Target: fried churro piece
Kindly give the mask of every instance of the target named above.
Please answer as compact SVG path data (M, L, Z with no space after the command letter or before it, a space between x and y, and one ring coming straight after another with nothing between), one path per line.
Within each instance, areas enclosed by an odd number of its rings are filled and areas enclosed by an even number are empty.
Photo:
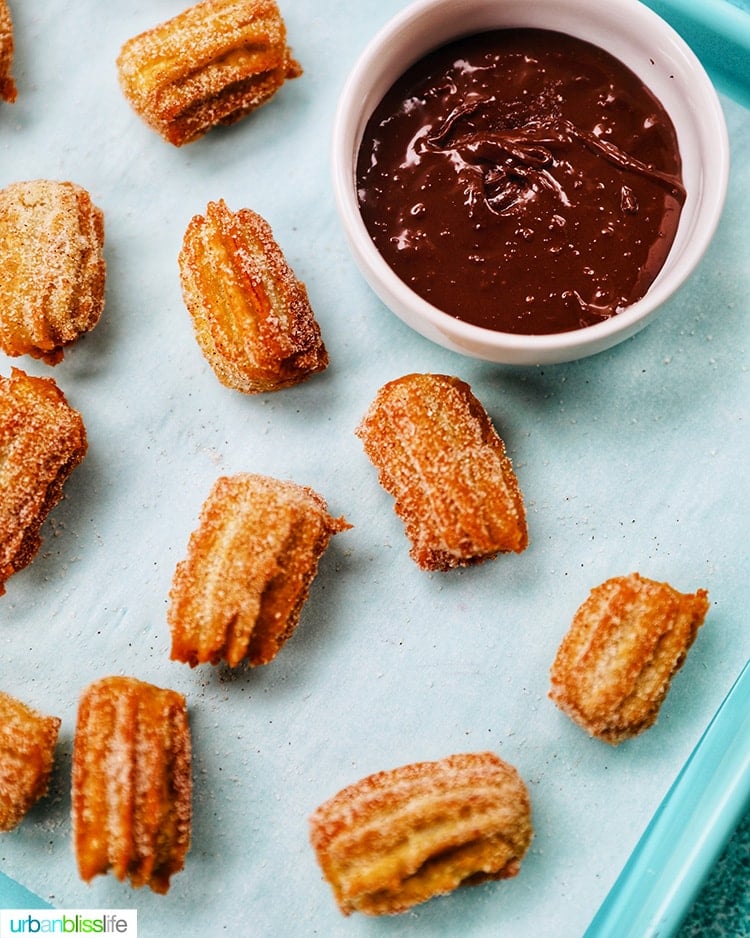
M185 698L180 694L131 677L113 676L94 681L81 695L74 744L72 775L72 813L74 846L80 876L85 882L110 870L121 881L127 877L133 887L149 886L156 893L167 893L172 875L182 870L190 842L192 785L191 776L191 742Z
M63 358L63 348L97 325L104 305L105 263L103 256L104 228L103 213L92 202L88 191L74 183L42 179L12 184L0 191L0 348L9 356L30 355L54 366Z
M395 510L405 523L406 534L412 542L410 556L424 570L442 570L474 564L508 551L521 552L527 547L528 537L523 499L509 457L486 412L465 382L450 376L430 374L409 374L383 386L356 431L363 443L366 454L378 470L380 483L395 499Z
M178 146L194 141L219 124L232 124L267 102L286 81L302 74L302 69L287 46L285 25L275 0L203 0L171 19L130 39L123 45L117 60L120 83L125 96L138 115L167 141Z
M448 893L458 887L516 876L532 838L531 807L527 788L515 768L489 752L453 755L438 761L416 763L372 775L347 787L316 809L310 819L310 837L320 865L342 914L358 911L372 915L400 913L437 895Z
M308 487L255 474L240 474L217 479L202 509L199 526L190 537L186 559L178 564L170 593L168 619L172 636L171 658L191 664L226 662L234 668L245 658L252 665L268 664L296 629L322 554L333 535L350 527L344 518L332 518L322 497Z
M221 200L209 203L205 216L197 215L191 221L185 233L179 264L184 301L192 318L198 343L220 382L226 386L249 394L276 390L296 384L327 367L328 356L304 286L294 275L273 235L270 224L248 208L233 214Z
M647 579L634 573L610 579L593 589L577 611L552 665L550 697L561 710L591 735L614 745L644 731L655 722L674 675L682 665L709 608L708 595L702 588L693 594L680 593L668 584Z
M64 484L75 467L82 461L87 449L87 439L81 415L71 407L53 379L33 377L14 367L9 378L0 376L0 596L5 592L5 583L9 577L29 564L41 545L40 530L48 514L61 498Z
M12 18L6 0L0 0L0 99L10 103L15 102L17 95L17 89L11 73L12 69L14 50L14 40Z
M0 691L0 831L9 831L16 827L35 803L47 793L61 720L55 717L43 715L12 696Z

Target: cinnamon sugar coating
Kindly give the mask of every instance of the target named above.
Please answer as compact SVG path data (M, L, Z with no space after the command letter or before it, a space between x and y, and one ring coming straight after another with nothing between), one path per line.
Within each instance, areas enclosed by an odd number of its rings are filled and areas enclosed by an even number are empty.
M611 744L617 744L644 731L655 722L674 675L682 665L709 608L708 594L703 588L692 594L680 593L667 583L653 581L633 573L627 576L614 577L595 587L577 611L568 632L562 641L551 669L550 697L561 710L591 735Z
M350 527L344 518L332 518L322 497L308 487L255 474L246 473L218 479L203 506L198 527L190 537L186 558L177 565L170 594L168 618L172 636L171 658L190 664L227 662L232 668L246 659L251 666L269 663L296 629L322 555L333 535Z
M310 819L310 839L325 878L343 915L358 911L371 915L399 914L437 895L448 893L460 886L516 876L533 836L529 792L516 769L491 752L453 755L438 761L416 763L371 775L347 787L316 809Z
M17 89L11 73L12 69L14 50L14 39L12 17L6 0L0 0L0 99L10 103L15 102L17 95Z
M120 83L124 94L136 113L168 142L178 146L194 141L219 124L232 124L267 102L287 80L300 76L302 71L286 43L286 27L275 0L203 0L171 19L130 39L123 45L117 60Z
M127 877L133 887L149 886L156 893L167 893L172 875L182 870L190 842L191 824L191 741L185 700L181 694L130 677L112 676L95 681L81 694L74 744L72 778L72 814L74 847L80 876L86 882L109 871L121 881Z
M221 200L208 204L206 215L196 215L188 225L179 257L180 274L184 301L192 319L198 343L220 382L230 388L250 394L277 390L297 384L328 367L328 357L304 284L297 280L274 237L270 225L258 214L246 208L233 214Z
M105 265L103 254L104 230L103 213L92 202L88 192L76 183L42 179L11 184L0 191L0 349L10 356L29 355L53 366L63 358L63 348L97 325L104 305Z
M9 831L16 827L34 804L46 794L53 765L55 748L61 721L56 717L43 715L9 694L0 691L0 831Z
M395 512L401 517L412 546L409 554L422 569L443 571L455 567L472 565L507 551L521 552L528 546L528 536L523 498L506 449L483 407L466 383L455 377L436 374L410 374L383 385L356 431L378 473L381 485L395 498Z
M47 516L62 497L64 484L75 467L82 461L87 449L87 439L81 415L71 407L53 379L33 377L14 367L9 378L0 376L0 596L5 592L5 583L9 577L29 564L41 545L40 529Z

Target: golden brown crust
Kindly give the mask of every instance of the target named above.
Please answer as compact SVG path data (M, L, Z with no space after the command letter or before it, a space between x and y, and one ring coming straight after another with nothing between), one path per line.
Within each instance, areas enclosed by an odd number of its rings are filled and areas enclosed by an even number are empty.
M680 593L668 584L647 579L634 572L627 576L614 577L594 588L575 614L571 627L561 643L551 670L550 697L560 709L591 735L614 744L641 733L655 722L674 675L682 665L709 608L708 595L702 588L693 594Z
M303 71L286 44L286 28L275 0L203 0L171 19L127 41L122 47L117 63L122 90L135 111L168 142L180 146L198 138L217 125L234 123L268 101L288 79L298 77Z
M82 460L88 447L82 416L69 405L53 379L33 377L13 367L10 378L0 377L0 596L5 592L4 584L11 575L29 564L37 552L41 543L40 530L48 514L61 498L64 482Z
M258 214L246 208L233 214L221 200L209 203L205 216L195 216L187 228L179 258L180 275L184 300L193 322L198 343L221 383L228 387L250 394L276 390L294 385L327 368L328 356L304 286L295 276L274 238L270 225Z
M105 264L103 256L104 228L103 214L92 202L88 192L77 184L42 179L12 184L0 191L0 348L10 356L27 354L53 365L62 360L64 347L98 324L104 304Z
M0 0L0 99L10 103L15 102L17 95L17 89L11 73L12 69L14 50L14 39L11 13L6 0Z
M18 699L0 691L0 831L9 831L16 827L34 804L47 792L54 759L54 753L61 721L57 717L46 716L34 710Z
M442 570L474 564L508 551L521 552L529 544L523 500L509 457L486 412L466 383L452 376L433 374L408 374L383 386L356 431L363 443L366 454L378 470L380 483L395 499L395 510L405 523L406 534L412 542L410 555L423 570Z
M171 658L191 664L227 662L233 668L245 659L252 665L268 664L295 630L322 555L333 535L351 526L342 518L331 518L323 498L307 487L254 474L240 474L218 479L202 509L199 526L191 535L186 559L178 564L170 593L168 619L172 636Z
M400 913L436 895L448 893L459 886L516 876L532 838L531 807L527 788L515 768L489 752L453 755L439 761L416 763L369 776L347 787L316 809L310 819L310 837L320 865L341 911L347 915L354 911L375 915Z
M74 846L80 875L85 882L110 870L120 881L128 877L133 888L148 885L156 893L167 893L172 875L183 868L190 841L191 817L191 744L186 705L183 695L130 677L105 677L91 684L81 695L74 744L72 778L72 811Z
M298 383L328 367L328 356L304 286L295 276L274 238L270 225L259 215L247 208L233 214L222 200L209 203L205 216L197 214L188 225L179 259L182 290L186 306L192 318L198 343L222 385L249 394L278 390Z

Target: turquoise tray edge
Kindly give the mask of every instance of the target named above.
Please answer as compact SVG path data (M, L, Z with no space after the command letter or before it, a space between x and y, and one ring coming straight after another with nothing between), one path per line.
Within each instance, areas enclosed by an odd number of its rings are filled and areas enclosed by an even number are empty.
M701 61L719 91L733 98L746 107L750 107L750 4L736 0L646 0L646 4L672 26L685 40Z
M688 43L706 68L718 90L750 109L750 5L739 6L731 0L647 0L646 4L668 22ZM656 917L661 916L660 931L638 932L638 938L659 934L663 938L674 933L694 901L712 862L716 859L749 807L747 790L740 794L735 790L734 795L725 801L710 835L703 838L703 854L692 875L685 873L675 885L676 892L666 907L651 911ZM626 938L619 919L626 885L620 878L589 927L584 938L604 938L609 935ZM648 838L652 837L655 826L665 823L663 817L668 802L688 771L695 772L696 755L727 704L725 700L644 834L622 875L630 877ZM51 904L0 871L0 909L35 909L52 908ZM738 692L738 685L743 681L747 698L750 686L750 672L747 665L728 696ZM609 931L618 921L617 931ZM750 781L745 777L745 790Z
M585 938L667 938L677 932L704 882L750 805L750 662L747 662L651 820L618 878L585 933Z

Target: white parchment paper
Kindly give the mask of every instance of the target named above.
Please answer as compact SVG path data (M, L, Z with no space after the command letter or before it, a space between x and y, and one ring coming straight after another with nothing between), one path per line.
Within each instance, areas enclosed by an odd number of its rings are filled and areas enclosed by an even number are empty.
M727 208L714 243L692 280L643 333L616 349L570 365L518 369L494 366L444 351L409 331L371 293L352 263L335 215L329 177L329 131L340 87L365 41L404 3L397 0L282 2L291 46L306 72L249 119L179 150L165 143L134 115L119 91L114 63L122 41L182 10L181 0L104 3L94 0L14 0L18 103L0 108L0 184L41 177L70 179L88 188L106 218L107 298L102 322L54 367L0 356L3 375L14 365L54 377L86 422L90 449L45 527L43 548L31 566L11 579L0 603L0 687L64 721L51 791L17 830L0 838L0 868L58 908L138 908L140 938L210 936L579 936L750 652L747 612L748 295L747 216L750 191L750 123L746 110L724 98L735 160ZM413 761L487 747L518 767L532 793L536 837L517 879L460 891L391 920L340 916L307 841L307 816L322 800L365 774ZM355 526L332 540L297 631L272 665L257 670L191 669L170 661L166 609L172 574L215 477L247 469L310 485ZM411 371L454 373L470 383L506 442L526 500L531 542L528 550L467 571L428 576L411 562L403 529L352 431L383 382ZM193 736L195 793L192 850L165 898L101 877L87 887L78 878L70 842L70 761L78 695L89 682L109 673L130 674L187 694ZM222 388L199 352L179 291L177 254L188 219L217 197L264 214L299 278L305 281L331 357L330 370L295 389L252 398ZM687 591L707 587L712 609L653 729L616 749L589 739L547 700L548 667L577 607L594 584L633 569Z

